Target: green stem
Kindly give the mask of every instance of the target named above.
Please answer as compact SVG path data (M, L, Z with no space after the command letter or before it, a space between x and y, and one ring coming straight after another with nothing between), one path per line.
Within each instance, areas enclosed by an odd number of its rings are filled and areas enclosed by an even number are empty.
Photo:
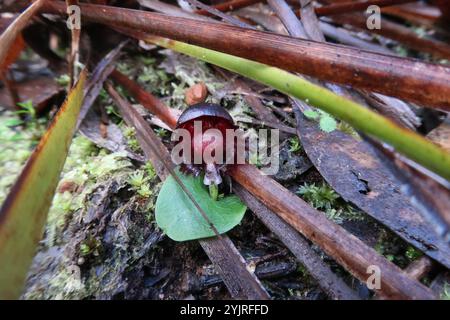
M309 104L323 110L344 121L363 132L390 144L399 152L450 181L450 154L438 146L413 131L400 127L390 120L350 100L335 94L328 90L283 70L246 59L188 44L159 37L148 37L147 41L152 42L160 46L174 50L216 65L247 77L274 88L290 96L303 100Z
M209 185L209 193L211 198L215 201L217 201L218 197L218 186L216 184L212 183L213 184Z

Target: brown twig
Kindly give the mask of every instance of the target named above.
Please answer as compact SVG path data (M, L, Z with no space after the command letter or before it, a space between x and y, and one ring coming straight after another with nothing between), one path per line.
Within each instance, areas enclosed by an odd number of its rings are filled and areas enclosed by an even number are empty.
M212 7L217 10L222 12L235 10L255 4L264 1L262 0L232 0L230 1L218 4ZM203 9L195 11L195 13L202 15L210 15L212 14L207 11Z
M169 17L161 14L104 6L81 4L82 14L86 19L116 27L127 28L141 32L148 32L224 52L315 77L323 80L352 85L361 88L444 109L450 110L450 84L448 80L450 68L421 62L414 60L383 55L342 46L312 42L278 35L221 24L176 17ZM46 3L43 12L50 12L64 15L64 5L57 1Z
M331 24L319 21L320 27L322 31L326 36L335 40L339 43L370 51L382 53L382 54L395 55L392 51L385 47L381 45L364 40L353 36L350 32L345 29L333 26Z
M355 292L351 289L338 277L330 269L318 255L312 249L308 243L299 233L280 218L275 213L271 211L244 188L238 184L233 184L233 191L242 199L260 220L276 235L305 267L314 279L318 281L319 285L328 295L334 299L353 300L359 298Z
M254 27L244 22L239 19L227 14L221 12L213 7L206 5L201 2L197 0L187 0L189 3L209 13L210 15L215 16L220 18L224 21L229 23L235 25L245 28L255 29Z
M440 41L420 37L409 28L382 18L381 21L381 28L370 30L372 32L397 41L413 49L423 52L427 52L439 58L450 59L450 45ZM350 25L362 30L367 30L366 19L364 16L355 14L346 14L344 15L337 15L332 17L333 21L342 24Z
M356 11L365 11L369 6L374 5L381 7L385 7L390 6L402 4L414 2L418 0L364 0L360 1L336 3L316 8L314 10L317 16L327 16L345 13L348 13Z
M76 129L78 129L86 116L91 107L94 103L100 93L104 83L114 69L115 63L119 56L122 49L126 44L126 41L120 44L114 49L105 56L97 65L93 71L91 77L84 90L85 96L77 121Z
M79 52L80 40L81 30L77 28L73 27L71 30L71 49L69 57L69 73L70 81L69 85L71 88L76 81L78 75ZM78 0L66 0L66 6L68 11L70 6L78 6Z
M357 11L361 11L366 10L368 6L372 5L376 5L382 7L414 2L418 0L363 0L365 1L348 2L333 4L321 7L315 8L315 11L318 16L325 16L343 13L347 13ZM223 12L237 10L257 3L264 2L264 0L233 0L228 2L220 3L211 7L215 9ZM213 15L205 9L195 11L195 13L203 15ZM297 4L297 1L290 0L289 2L293 3Z
M396 6L383 8L382 13L386 14L401 18L412 23L422 25L426 25L430 27L434 25L441 16L441 12L438 8L426 5L423 3L415 3L408 5Z
M114 70L111 75L114 80L115 81L122 86L127 89L130 94L134 97L147 109L158 115L159 118L171 128L175 128L177 120L172 113L166 111L166 106L157 98L151 94L147 92L133 81L123 74L117 70Z
M367 271L369 266L374 265L379 267L383 275L381 279L381 290L376 290L377 294L385 298L394 299L434 299L434 294L427 288L418 282L412 280L399 268L382 257L374 250L366 245L360 240L346 231L341 227L331 222L321 213L312 208L298 197L294 195L279 184L266 176L253 166L249 165L240 165L232 168L229 172L230 176L243 186L269 208L275 212L284 220L306 237L318 245L328 254L360 280L366 281L368 276Z
M157 12L161 12L171 16L183 17L188 18L206 21L215 21L214 19L204 16L198 15L198 14L186 11L181 8L171 4L156 0L138 0L140 5L145 8L151 9Z
M306 39L306 32L302 25L286 2L283 0L268 0L269 5L277 14L280 19L288 31L291 36Z
M428 258L429 257L423 256L411 263L404 271L412 278L418 280L422 279L432 268L433 266L433 261Z

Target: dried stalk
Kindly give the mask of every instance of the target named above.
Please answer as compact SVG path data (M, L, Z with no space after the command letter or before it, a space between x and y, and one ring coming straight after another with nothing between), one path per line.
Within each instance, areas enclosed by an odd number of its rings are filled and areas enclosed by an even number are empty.
M450 45L440 41L420 37L409 28L382 18L381 23L381 29L374 29L369 31L391 39L398 41L406 46L419 51L429 53L439 58L450 59ZM333 21L342 24L347 24L358 28L362 30L367 30L366 22L366 18L361 15L346 14L346 15L333 16Z
M307 241L295 229L290 226L279 217L275 213L271 211L244 188L238 184L233 184L233 191L243 200L254 213L286 246L305 267L308 271L317 281L319 285L331 298L341 300L358 300L359 298L357 294L345 284L345 282L332 272L329 267L311 247Z
M69 57L69 72L70 82L69 86L72 87L78 77L79 50L80 45L80 41L81 29L73 28L71 30L71 49ZM69 13L69 6L79 5L78 0L66 0L67 9Z
M346 2L342 3L332 4L325 6L314 8L315 11L318 16L326 16L343 13L347 13L357 11L362 11L366 10L368 6L372 5L376 5L380 7L383 7L401 4L414 2L418 0L362 0L364 1L350 2ZM215 9L223 12L236 10L258 3L263 2L263 0L233 0L228 2L220 3L211 7ZM195 11L195 13L208 16L214 15L206 10L203 9ZM298 4L298 1L290 0L289 2L293 4Z
M422 278L433 268L433 261L428 258L428 257L424 256L420 258L411 263L404 271L408 274L408 276L414 279L420 280Z
M378 253L341 227L331 222L321 213L312 208L302 200L288 191L278 183L264 175L252 165L240 165L232 168L229 173L235 180L243 186L269 208L275 212L284 220L310 240L317 244L329 255L356 277L364 282L367 278L367 270L370 265L375 265L379 267L383 275L381 289L375 291L382 297L392 299L434 299L433 293L417 281L413 281L399 268L382 257Z
M77 122L76 129L78 129L86 116L88 112L100 93L104 83L114 69L115 62L118 58L122 49L127 42L125 41L120 44L114 49L105 56L97 65L93 71L90 79L88 83L85 88L85 97L83 103Z
M117 70L114 70L111 75L114 80L119 84L126 88L131 95L137 100L146 108L149 110L153 110L153 113L156 113L164 123L165 123L171 128L175 128L177 120L172 113L166 111L166 107L159 99L147 92L141 87L131 80L126 76Z
M219 11L231 11L235 10L255 4L264 1L262 0L232 0L230 1L218 4L211 7ZM200 10L195 11L195 13L203 15L213 15L206 10L202 9Z
M81 6L83 15L86 19L111 26L153 33L157 35L195 44L207 48L224 52L315 77L330 82L340 83L397 97L429 106L450 110L450 85L449 79L450 68L409 59L389 56L331 44L322 44L259 31L245 29L218 23L213 23L141 11L86 4ZM43 12L48 12L65 15L64 6L58 1L45 3Z
M288 31L290 35L294 37L306 39L306 32L302 25L286 2L283 0L268 0L269 5L277 14Z
M383 14L385 14L403 19L410 22L414 24L423 25L430 27L436 27L435 25L436 21L440 18L441 14L438 8L424 5L423 3L414 3L416 4L405 6L399 6L389 7L383 8Z
M161 12L171 16L183 17L188 18L206 21L214 21L213 19L190 12L184 10L177 6L160 1L156 0L137 0L142 7L151 9L157 12Z
M253 29L257 29L252 26L244 22L239 19L227 14L225 14L218 10L210 6L206 5L201 2L197 0L186 0L192 5L198 7L205 11L210 13L212 15L220 18L225 22L245 28Z
M376 5L380 7L384 7L414 2L418 0L364 0L362 1L335 3L326 6L315 8L314 10L317 16L326 16L339 14L352 12L357 11L365 11L368 7L372 5Z

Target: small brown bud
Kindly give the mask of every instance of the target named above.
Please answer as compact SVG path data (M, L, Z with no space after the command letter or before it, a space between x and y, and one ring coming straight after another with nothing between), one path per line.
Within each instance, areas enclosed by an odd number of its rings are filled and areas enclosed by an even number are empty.
M75 182L71 181L62 181L59 186L58 189L58 193L63 193L67 191L71 193L75 192L77 190L78 186Z
M199 103L204 102L208 94L208 91L206 86L204 82L200 82L191 87L186 90L185 95L185 101L189 106L192 105Z

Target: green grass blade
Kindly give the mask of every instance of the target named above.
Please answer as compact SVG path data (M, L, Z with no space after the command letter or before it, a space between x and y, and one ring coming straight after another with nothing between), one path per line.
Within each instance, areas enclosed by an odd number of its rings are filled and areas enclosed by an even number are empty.
M59 111L26 164L21 174L11 190L0 211L0 299L15 299L20 296L28 270L42 235L47 215L71 142L77 119L83 99L83 90L86 74L83 72L76 86L72 89L63 105Z
M163 47L177 51L216 65L247 77L274 88L288 95L305 101L311 105L323 110L348 123L355 128L393 146L397 151L450 181L450 154L438 146L413 131L400 127L392 121L350 100L335 94L326 89L288 72L280 69L246 59L184 43L158 37L148 36L146 40Z

